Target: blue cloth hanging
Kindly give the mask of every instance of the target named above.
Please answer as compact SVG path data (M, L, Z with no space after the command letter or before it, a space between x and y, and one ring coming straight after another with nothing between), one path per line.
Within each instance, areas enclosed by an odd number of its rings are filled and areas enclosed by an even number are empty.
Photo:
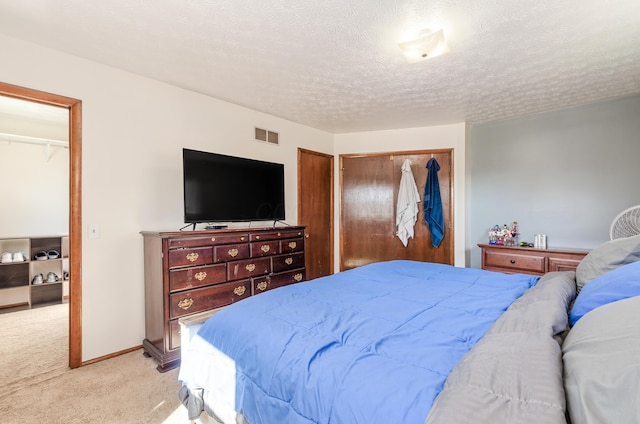
M437 174L440 169L439 165L435 158L431 158L426 165L428 173L425 190L423 206L424 210L424 219L431 234L432 242L433 247L438 247L444 236L444 220L438 176Z

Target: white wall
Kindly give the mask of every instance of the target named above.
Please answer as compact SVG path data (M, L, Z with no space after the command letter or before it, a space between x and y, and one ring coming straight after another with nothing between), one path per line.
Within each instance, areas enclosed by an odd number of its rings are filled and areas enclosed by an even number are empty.
M454 239L454 262L456 266L465 266L465 219L466 201L465 192L466 178L465 173L466 127L464 123L427 127L341 134L335 135L335 147L334 152L336 156L335 165L336 185L335 190L337 194L335 216L335 251L339 252L340 205L339 186L340 182L339 161L338 157L342 154L369 153L439 149L453 148L453 169L454 173L453 190L454 226L455 230ZM339 255L335 257L335 270L339 269Z
M45 151L45 146L0 142L0 198L3 204L0 208L0 238L42 236L68 234L69 167L69 150L52 146L48 160Z
M82 180L83 264L82 344L84 361L140 345L144 335L144 306L142 240L139 232L143 230L175 230L183 225L181 151L183 147L285 163L286 212L288 223L297 223L297 147L331 154L333 149L333 138L331 134L141 77L93 62L0 35L0 81L82 100ZM280 132L280 147L252 142L254 125ZM87 226L98 226L100 237L92 240L87 237Z

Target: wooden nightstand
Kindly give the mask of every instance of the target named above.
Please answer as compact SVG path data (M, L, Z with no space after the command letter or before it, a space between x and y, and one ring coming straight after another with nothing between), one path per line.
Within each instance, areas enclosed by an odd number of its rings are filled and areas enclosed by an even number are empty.
M487 244L477 244L482 250L482 269L508 273L522 273L536 275L542 275L547 272L558 271L575 271L579 263L589 251L582 249L573 249L555 248L541 249L525 247L507 246Z

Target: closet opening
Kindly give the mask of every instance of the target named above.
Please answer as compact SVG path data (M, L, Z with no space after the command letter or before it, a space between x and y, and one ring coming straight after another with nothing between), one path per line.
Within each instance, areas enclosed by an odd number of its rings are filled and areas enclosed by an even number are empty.
M68 272L69 278L68 286L69 298L69 365L72 369L82 366L81 313L82 288L81 281L81 171L81 112L82 104L80 100L32 89L0 82L0 96L63 108L68 111L68 172L69 195L68 200L68 239L60 242L60 250L68 249L68 264L65 270L61 268L60 273ZM53 294L45 291L41 294L46 299ZM16 177L13 182L16 186L19 185L20 179ZM46 149L43 158L46 160L47 154ZM52 151L48 151L49 157ZM61 256L63 252L58 252ZM51 253L53 259L54 253Z

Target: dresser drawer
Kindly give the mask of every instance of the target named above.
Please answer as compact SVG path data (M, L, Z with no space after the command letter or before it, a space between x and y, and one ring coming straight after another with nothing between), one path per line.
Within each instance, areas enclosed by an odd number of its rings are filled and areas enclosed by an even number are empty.
M305 278L305 270L296 270L270 275L270 289L287 285L302 282Z
M170 292L200 287L212 284L221 283L227 281L227 271L226 264L215 265L196 267L191 267L182 269L170 270Z
M255 241L276 240L295 237L303 237L303 231L299 229L281 229L277 230L265 232L261 232L258 234L251 234L251 242Z
M252 294L255 295L263 292L268 290L272 287L271 283L271 279L269 275L264 276L252 279Z
M244 259L250 257L249 250L249 245L246 243L242 244L236 244L216 246L213 248L214 256L214 262L216 263L225 262L233 260Z
M173 238L168 240L169 248L181 248L205 246L209 246L221 244L228 244L248 242L249 238L249 235L245 233L240 233L236 234L220 234L201 236L187 237Z
M305 266L305 260L304 253L294 253L292 254L280 255L272 258L272 264L273 272L279 272L292 269L301 268Z
M303 238L297 238L293 239L284 240L280 241L280 253L289 253L302 251L304 247L304 242Z
M551 256L548 260L548 268L549 272L572 271L576 271L578 266L582 259L560 258Z
M249 278L271 273L271 258L267 257L263 258L256 258L232 262L227 263L228 271L228 280L230 281L238 279Z
M188 266L193 266L211 264L213 255L211 247L205 247L201 248L181 249L169 250L169 267L172 268Z
M304 280L304 270L299 270L293 271L255 278L252 280L253 292L254 295L276 288L300 282Z
M251 294L251 280L244 280L230 283L221 284L175 293L170 295L170 319L178 318L187 315L219 307L225 306L250 296Z
M279 253L279 242L276 240L272 241L252 242L250 246L250 252L251 250L250 257L257 257L274 255Z
M542 256L509 253L496 251L485 251L484 255L484 264L485 268L495 270L507 272L542 274L545 273L546 265L546 258Z

